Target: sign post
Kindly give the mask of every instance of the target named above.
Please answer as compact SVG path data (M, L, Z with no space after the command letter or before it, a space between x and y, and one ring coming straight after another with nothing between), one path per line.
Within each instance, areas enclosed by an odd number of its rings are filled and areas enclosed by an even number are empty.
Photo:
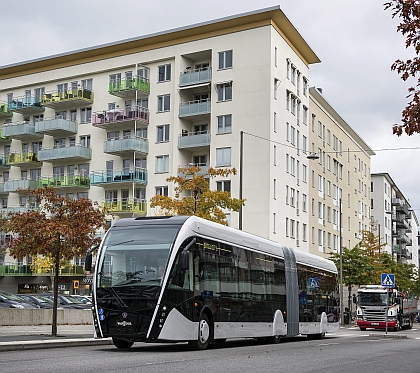
M386 329L386 335L388 332L388 320L389 300L389 288L394 288L395 284L395 278L394 274L390 274L382 273L381 276L381 284L382 286L387 288L386 299L386 313L385 317Z

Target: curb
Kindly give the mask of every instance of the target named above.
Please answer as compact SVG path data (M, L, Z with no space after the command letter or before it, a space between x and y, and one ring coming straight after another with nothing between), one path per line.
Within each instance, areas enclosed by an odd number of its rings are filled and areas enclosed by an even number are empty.
M408 335L394 334L382 334L374 333L376 334L371 333L370 335L369 333L369 337L380 338L398 339L408 339Z
M112 339L108 338L105 339L83 338L81 339L67 339L58 341L52 340L41 340L33 341L15 342L0 342L0 351L28 350L37 349L57 348L70 347L86 346L101 345L113 345Z

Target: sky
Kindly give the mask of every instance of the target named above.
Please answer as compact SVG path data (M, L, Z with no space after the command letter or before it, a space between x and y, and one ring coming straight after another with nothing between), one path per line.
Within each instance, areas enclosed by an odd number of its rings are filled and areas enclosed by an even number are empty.
M0 66L18 63L24 61L154 33L278 5L322 62L310 66L309 85L322 88L324 97L336 111L377 154L371 158L371 173L388 173L411 205L420 220L420 195L418 186L420 169L420 149L406 149L420 147L420 134L398 137L392 134L392 124L400 123L402 111L408 102L407 93L410 83L402 81L396 72L391 71L390 67L395 60L413 58L413 51L405 49L405 38L395 30L400 20L392 18L391 10L384 11L383 0L211 0L201 1L169 0L149 1L119 0L80 0L64 1L42 0L16 0L2 3L2 13L8 15L2 18L2 46L0 54Z

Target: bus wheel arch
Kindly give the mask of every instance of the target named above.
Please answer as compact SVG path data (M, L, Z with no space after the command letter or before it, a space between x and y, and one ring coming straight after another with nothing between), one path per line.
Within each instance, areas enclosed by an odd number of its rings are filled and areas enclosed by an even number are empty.
M123 340L118 338L112 337L113 344L118 348L121 349L127 349L131 348L134 343L135 342Z
M213 320L211 312L209 308L204 308L201 312L198 324L197 336L197 340L190 341L188 342L190 347L195 350L206 350L213 338Z

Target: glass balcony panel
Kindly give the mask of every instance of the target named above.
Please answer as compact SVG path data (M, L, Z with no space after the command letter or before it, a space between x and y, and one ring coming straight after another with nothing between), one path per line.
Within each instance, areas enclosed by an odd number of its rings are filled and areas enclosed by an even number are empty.
M146 215L147 211L147 202L142 200L128 200L124 201L107 201L102 203L102 208L108 209L109 213L135 213L139 214Z
M6 164L11 165L15 165L31 163L39 163L38 157L38 153L30 152L31 151L27 151L23 152L20 152L10 153L5 156L6 160Z
M31 96L19 96L21 97L12 98L12 100L8 103L8 107L10 111L17 112L23 114L27 114L39 112L46 110L43 106L39 97Z
M15 192L19 189L26 189L30 188L31 189L35 189L37 184L36 180L33 180L24 179L20 180L8 180L4 182L4 191L7 192Z
M206 114L210 114L211 103L211 99L206 99L208 100L190 101L185 103L181 103L180 105L179 112L179 117L184 117L198 115Z
M10 169L10 164L7 163L7 159L6 156L1 155L0 158L0 170L5 170Z
M134 151L139 152L144 154L148 154L149 148L149 144L147 139L136 137L130 137L132 138L119 139L105 140L103 149L104 153L114 154L123 153L129 151Z
M210 145L210 135L209 131L203 131L199 132L196 132L185 134L180 135L178 139L178 148L180 149L197 147L208 146Z
M109 82L109 86L108 90L110 94L120 97L126 97L131 94L134 94L136 91L142 93L149 95L150 91L150 84L149 80L143 77L136 76L130 79L122 79L114 81Z
M137 107L133 107L129 108L121 109L117 108L113 110L102 111L93 113L92 118L92 125L98 127L103 128L120 127L122 123L131 124L135 121L139 121L143 124L149 124L149 110L145 108Z
M70 175L65 176L56 176L42 177L37 180L37 188L41 188L49 186L56 188L71 187L77 187L90 188L90 176Z
M141 168L137 168L133 170L125 170L103 171L96 171L90 174L90 178L91 184L95 185L100 184L126 183L136 183L147 184L148 178L147 170Z
M69 147L62 147L45 149L39 150L38 157L39 161L47 161L64 159L73 160L90 160L92 157L92 151L90 147L86 147L81 145L76 145Z
M76 106L85 105L93 103L94 99L94 95L93 91L85 88L77 87L79 88L60 91L56 90L48 92L41 96L41 101L42 105L52 108L67 108Z
M208 68L200 69L188 70L180 74L180 86L185 86L192 85L209 82L211 81L211 69L209 66Z
M8 118L12 117L13 113L10 111L7 103L3 102L0 101L0 118Z
M193 166L199 167L202 169L196 174L199 175L206 176L208 171L209 165L208 163L196 163L198 164L193 164L179 165L177 175L180 177L185 177L185 175L182 171L183 169Z
M23 265L4 263L6 264L0 265L0 276L30 276L32 275L32 271L29 265Z
M38 139L42 139L44 135L39 133L36 133L35 128L35 124L27 122L21 123L18 122L14 123L10 123L5 125L3 129L3 133L5 137L17 139L25 141L25 140Z
M37 133L48 134L54 136L65 136L71 134L76 134L78 130L78 126L77 122L66 119L60 118L55 118L51 119L47 119L42 121L35 122L35 132Z

